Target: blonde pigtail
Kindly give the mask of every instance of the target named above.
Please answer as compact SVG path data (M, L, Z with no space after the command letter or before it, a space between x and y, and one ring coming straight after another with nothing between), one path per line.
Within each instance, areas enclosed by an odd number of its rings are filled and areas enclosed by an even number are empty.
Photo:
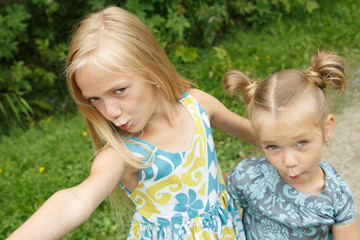
M345 66L343 58L332 52L326 52L319 50L313 54L311 61L311 67L309 67L305 73L306 77L321 89L325 89L328 84L332 89L337 90L340 92L344 91L346 87Z
M248 76L241 72L236 70L231 70L224 75L222 81L224 87L228 94L233 94L240 90L243 92L245 101L248 105L252 100L257 86L257 82L255 81L251 81Z

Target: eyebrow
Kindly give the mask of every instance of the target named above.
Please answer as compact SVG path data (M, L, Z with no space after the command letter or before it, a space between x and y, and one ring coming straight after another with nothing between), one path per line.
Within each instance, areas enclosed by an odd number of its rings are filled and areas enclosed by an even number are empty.
M261 141L260 144L263 145L276 145L278 144L274 141Z
M293 140L306 139L310 138L309 133L303 132L300 133L293 136L290 136L290 139ZM260 142L267 143L272 143L276 142L277 137L274 137L270 139L265 139L262 141Z
M84 95L81 91L81 95L82 95L84 99L88 100L94 97L95 96L90 96Z
M121 83L121 86L118 82L116 83L115 83L108 87L104 93L106 94L114 91L118 89L127 88L123 86L125 84ZM96 96L91 96L87 95L82 92L81 92L83 97L88 100L88 99L93 98L98 96L94 95Z

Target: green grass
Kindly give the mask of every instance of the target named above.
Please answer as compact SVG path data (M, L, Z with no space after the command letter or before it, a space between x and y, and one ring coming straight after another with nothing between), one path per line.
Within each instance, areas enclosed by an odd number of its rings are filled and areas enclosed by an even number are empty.
M199 60L188 64L175 63L181 74L197 83L199 87L220 99L227 107L241 115L246 115L245 106L237 97L226 96L220 84L220 79L223 73L231 68L236 68L243 71L253 78L259 80L276 71L286 68L306 69L309 65L311 54L320 47L336 52L344 57L348 64L351 71L358 67L360 55L360 22L358 18L360 14L360 7L356 0L345 1L320 1L320 8L310 15L305 15L300 18L283 18L271 23L262 29L246 29L241 26L232 30L225 35L216 43L217 49L199 49ZM0 239L3 239L25 220L50 196L57 190L73 186L80 183L90 172L92 151L89 137L83 135L86 129L80 116L73 117L59 117L46 119L25 133L14 129L10 137L3 136L0 140ZM88 221L72 232L67 235L62 239L124 239L127 232L118 230L108 200L105 200ZM248 144L233 137L214 130L214 137L220 163L224 171L230 171L239 160L251 155L260 156L261 152ZM335 104L331 108L338 113L351 102L351 93L342 98L330 96ZM131 213L125 213L125 221L129 221ZM45 169L42 173L40 167Z
M1 206L0 215L1 223L0 239L3 239L25 220L48 198L56 191L65 188L71 187L78 184L88 176L90 170L91 164L92 149L90 139L86 132L86 128L80 116L76 116L70 119L60 118L57 119L49 118L43 121L35 127L23 133L18 133L10 137L2 136L0 147L0 166L1 170L0 179L0 186ZM79 228L67 235L62 239L118 239L121 234L114 222L113 216L111 212L109 201L105 200L93 214L91 218Z

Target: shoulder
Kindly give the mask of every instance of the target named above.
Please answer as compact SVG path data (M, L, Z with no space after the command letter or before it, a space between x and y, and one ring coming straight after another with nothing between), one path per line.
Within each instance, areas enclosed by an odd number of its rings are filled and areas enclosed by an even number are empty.
M350 190L344 178L338 174L338 173L335 169L330 163L326 162L320 162L320 165L324 172L325 172L327 184L327 187L331 187L332 189L333 190L340 189L348 191L350 191Z
M265 182L271 182L272 184L276 184L281 180L274 166L270 164L266 157L258 158L251 157L244 160L238 163L231 173L228 178L227 185L236 185L239 187L244 189L249 188L256 188L256 186Z
M98 151L93 162L92 168L92 172L95 171L100 171L103 169L111 168L112 165L114 169L115 167L113 166L121 166L122 168L123 162L120 158L119 156L114 149L110 147L107 147Z
M195 88L190 88L192 89L188 89L187 92L198 100L198 101L205 97L206 98L208 97L206 96L211 96L211 95L199 89Z
M211 101L219 101L216 98L209 94L199 89L191 88L193 89L189 89L187 92L197 100L200 104L200 105L204 106L208 105L208 102Z
M131 166L127 163L126 163L124 159L122 159L115 149L111 147L107 147L105 148L100 150L97 154L93 162L93 163L91 171L92 173L97 172L105 172L110 175L119 176L119 177L123 174L125 170Z
M187 91L190 95L194 97L196 100L204 109L209 116L211 118L216 112L216 110L220 110L226 107L224 107L224 106L218 99L211 95L203 91L198 89L192 88Z
M227 182L227 186L229 191L234 198L241 206L245 207L253 197L258 195L258 192L262 193L265 192L261 188L267 184L263 184L268 181L269 176L272 176L274 171L272 165L268 163L267 159L263 157L264 158L248 158L240 162L234 169L229 176Z
M263 178L272 171L272 165L270 165L265 157L261 158L258 158L250 157L238 163L229 176L227 182L228 186L237 186L241 188L245 188L250 185L251 185L254 179L260 180L259 179L259 178Z
M273 167L272 166L267 160L265 157L260 158L250 157L238 163L236 167L234 168L233 172L241 172L248 169L256 168L257 170L256 172L259 174L263 174L264 172L266 173L269 167Z
M323 194L330 198L333 202L333 206L335 207L335 224L345 224L351 221L355 218L356 214L354 199L353 195L350 188L347 184L344 178L339 175L331 164L326 162L320 162L320 165L325 173L326 177L326 186Z
M120 158L115 149L111 147L107 147L98 151L98 153L96 155L95 161L93 162L99 161L100 158L103 161L117 161L121 162Z

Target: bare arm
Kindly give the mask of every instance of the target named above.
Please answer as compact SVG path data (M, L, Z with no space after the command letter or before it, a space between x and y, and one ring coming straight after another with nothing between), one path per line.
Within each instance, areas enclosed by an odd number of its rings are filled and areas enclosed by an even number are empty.
M231 173L232 172L224 172L222 173L225 183L226 186L227 184L227 180L229 176Z
M7 239L26 239L28 240L35 239L39 240L44 239L58 239L84 222L104 199L109 195L116 185L121 177L125 166L113 149L108 148L101 151L96 158L93 163L90 175L87 179L77 186L67 189L61 190L52 195L31 217L12 234Z
M196 98L199 103L203 106L210 118L211 126L217 129L233 135L242 139L256 146L260 147L259 141L255 133L252 128L251 124L249 120L238 115L232 112L228 109L217 99L209 94L197 89L192 89L188 92Z
M332 229L334 240L350 240L348 239L355 240L360 240L359 230L357 228L356 221L356 217L354 220L347 224L343 225L332 225Z

